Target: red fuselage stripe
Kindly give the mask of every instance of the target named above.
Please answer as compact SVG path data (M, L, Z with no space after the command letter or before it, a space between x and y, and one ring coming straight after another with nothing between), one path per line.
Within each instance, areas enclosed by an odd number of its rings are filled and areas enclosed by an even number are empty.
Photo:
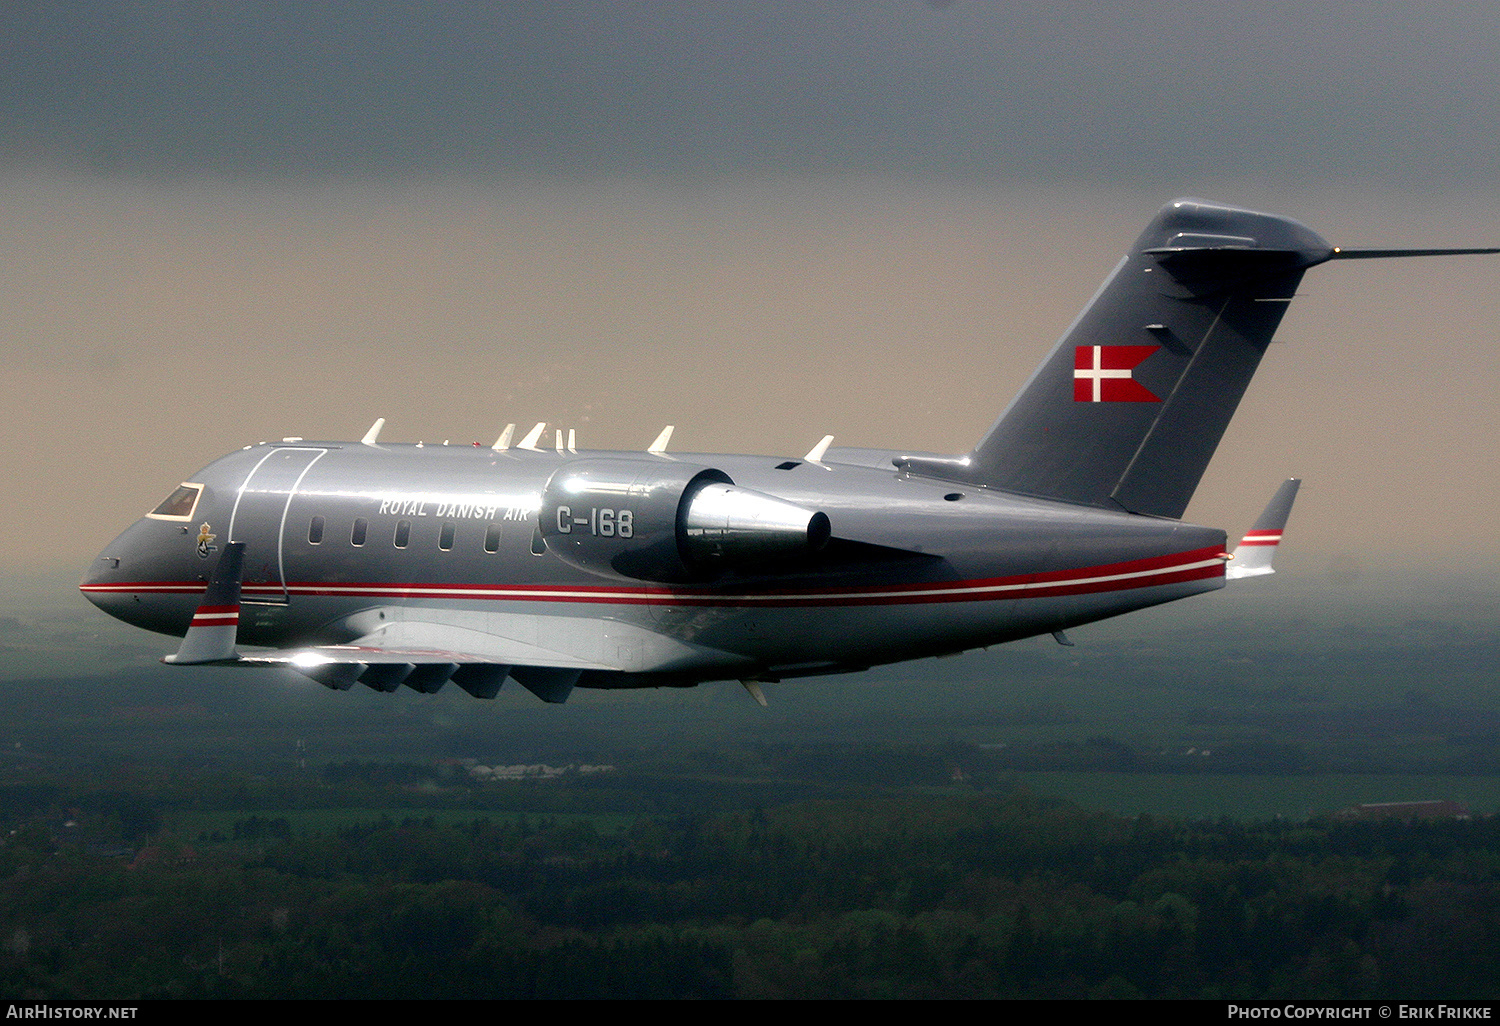
M1135 589L1222 577L1223 561L1220 549L1211 548L1079 569L960 581L827 588L763 589L735 592L648 586L423 584L366 584L354 582L296 582L285 585L285 593L304 596L406 600L416 598L715 606L831 606L954 602L1056 597ZM204 586L198 582L130 582L115 584L82 586L87 593L174 594L201 594ZM282 585L246 583L241 587L246 596L284 593Z

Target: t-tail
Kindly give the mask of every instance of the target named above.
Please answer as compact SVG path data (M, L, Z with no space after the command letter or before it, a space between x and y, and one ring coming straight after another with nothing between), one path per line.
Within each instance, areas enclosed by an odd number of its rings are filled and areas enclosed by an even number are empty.
M912 473L1086 505L1174 519L1181 517L1307 269L1332 259L1500 252L1496 249L1340 250L1295 220L1193 199L1178 199L1163 208L1002 415L969 454L960 458L902 457L896 465Z

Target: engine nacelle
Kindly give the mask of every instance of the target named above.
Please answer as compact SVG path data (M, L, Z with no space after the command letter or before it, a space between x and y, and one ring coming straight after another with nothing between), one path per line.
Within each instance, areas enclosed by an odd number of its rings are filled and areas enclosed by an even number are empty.
M701 581L727 569L747 569L812 555L826 543L832 531L827 515L735 484L718 469L659 460L599 459L572 461L555 473L544 491L540 514L540 529L549 551L572 565L601 575L662 582Z

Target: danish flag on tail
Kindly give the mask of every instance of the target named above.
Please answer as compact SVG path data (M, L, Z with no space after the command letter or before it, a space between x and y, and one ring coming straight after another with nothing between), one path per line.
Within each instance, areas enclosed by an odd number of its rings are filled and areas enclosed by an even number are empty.
M1151 345L1085 345L1075 347L1074 380L1074 401L1079 402L1159 402L1160 398L1151 392L1133 378L1133 369L1143 362L1161 347Z

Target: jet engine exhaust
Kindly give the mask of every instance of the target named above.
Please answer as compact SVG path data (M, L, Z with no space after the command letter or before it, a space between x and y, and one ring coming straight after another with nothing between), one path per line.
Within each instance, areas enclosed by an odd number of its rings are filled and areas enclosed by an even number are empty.
M729 484L709 483L700 487L686 506L681 529L683 544L691 561L698 565L734 565L789 558L819 552L831 537L831 525L826 513L810 510L763 493Z

